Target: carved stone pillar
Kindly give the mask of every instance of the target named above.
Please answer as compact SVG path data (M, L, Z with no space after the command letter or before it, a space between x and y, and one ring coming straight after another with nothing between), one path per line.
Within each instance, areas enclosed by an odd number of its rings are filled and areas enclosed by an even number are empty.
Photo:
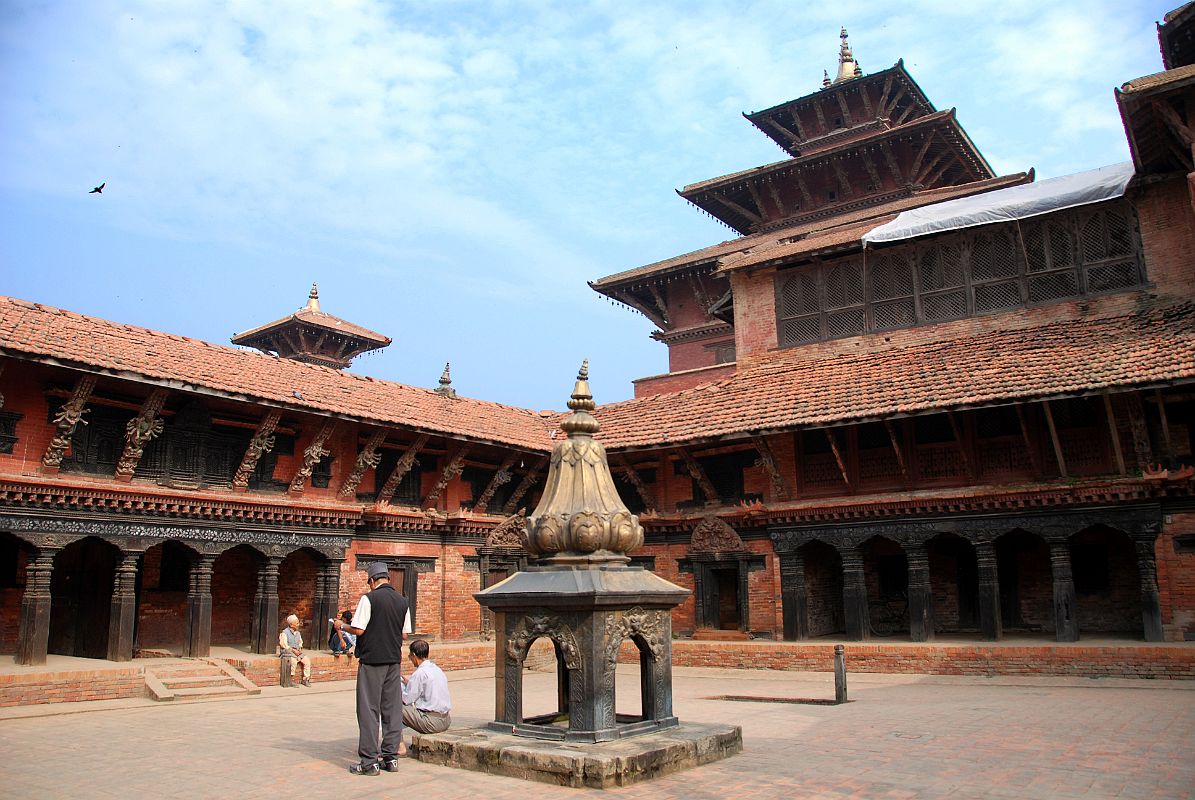
M1069 547L1067 541L1050 541L1049 546L1053 581L1054 615L1057 641L1071 642L1079 640L1079 633L1075 616L1075 605L1076 601Z
M907 562L910 636L911 641L918 642L931 641L934 637L934 630L932 600L927 550L925 544L920 542L908 545L905 549Z
M252 651L258 654L275 652L280 624L278 616L278 581L281 556L270 556L265 558L259 567L256 594L254 600L252 643Z
M45 663L47 655L51 605L50 585L54 559L59 548L38 548L37 554L26 563L26 585L22 596L16 661L18 665L40 665Z
M808 608L808 600L803 555L797 551L779 553L783 626L783 638L790 641L807 639L809 635Z
M143 553L123 553L122 560L116 570L113 594L111 599L108 637L107 644L107 660L112 661L127 661L133 658L133 638L136 615L136 583L138 560Z
M846 633L847 638L862 641L870 638L870 631L867 590L862 555L855 546L845 546L841 550L843 570L843 599Z
M1139 539L1134 542L1138 567L1143 625L1143 636L1146 641L1156 642L1164 640L1156 570L1155 540L1151 539Z
M211 589L212 575L215 556L205 554L197 557L192 563L189 578L188 593L186 599L186 633L183 656L195 658L210 656L212 603Z
M979 620L981 636L986 640L995 641L1002 638L1002 625L999 582L997 560L994 545L990 542L979 542L975 546L977 560Z

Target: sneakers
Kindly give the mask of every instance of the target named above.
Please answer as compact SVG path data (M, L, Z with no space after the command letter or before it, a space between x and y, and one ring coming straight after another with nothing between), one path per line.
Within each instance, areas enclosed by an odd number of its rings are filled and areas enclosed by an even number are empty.
M399 769L399 765L398 758L387 758L382 761L381 768L388 772L397 772Z
M376 762L368 764L359 763L351 765L348 769L350 773L356 775L375 776L379 776L381 771L380 765Z

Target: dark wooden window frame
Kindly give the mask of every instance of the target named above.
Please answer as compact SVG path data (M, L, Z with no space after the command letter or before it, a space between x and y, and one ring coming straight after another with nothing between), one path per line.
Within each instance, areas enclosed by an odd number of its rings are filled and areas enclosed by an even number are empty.
M810 266L781 270L774 281L779 346L785 347L954 320L1128 290L1142 286L1145 276L1136 211L1128 200L1118 199L1014 222L982 226L877 249Z

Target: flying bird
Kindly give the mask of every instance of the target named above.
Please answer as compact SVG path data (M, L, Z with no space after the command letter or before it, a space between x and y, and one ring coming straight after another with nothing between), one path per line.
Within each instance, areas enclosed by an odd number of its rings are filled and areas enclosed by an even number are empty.
M106 184L106 181L95 187L88 193L102 193L103 190Z

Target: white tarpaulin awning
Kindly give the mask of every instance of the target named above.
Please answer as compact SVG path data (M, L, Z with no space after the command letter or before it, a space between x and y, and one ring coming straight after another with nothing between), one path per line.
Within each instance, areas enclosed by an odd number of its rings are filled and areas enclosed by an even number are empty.
M861 239L866 243L892 242L935 233L1000 222L1007 222L1122 196L1135 170L1130 161L1088 171L925 206L900 213L895 219L868 232Z

